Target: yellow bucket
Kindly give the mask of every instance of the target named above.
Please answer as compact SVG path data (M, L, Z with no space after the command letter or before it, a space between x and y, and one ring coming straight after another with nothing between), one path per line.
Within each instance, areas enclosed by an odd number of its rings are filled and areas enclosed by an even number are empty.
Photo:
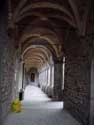
M17 113L22 111L22 109L21 100L20 102L18 98L17 98L12 102L11 106L11 110L12 112L16 112Z

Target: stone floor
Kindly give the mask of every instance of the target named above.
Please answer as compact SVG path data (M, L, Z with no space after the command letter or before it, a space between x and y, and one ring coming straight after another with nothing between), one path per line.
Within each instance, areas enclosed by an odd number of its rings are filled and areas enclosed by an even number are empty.
M48 98L39 88L32 86L27 86L26 91L25 89L24 101L22 102L23 108L22 112L20 113L13 113L9 114L7 118L4 123L4 125L80 125L71 115L64 110L63 109L63 102L52 102L51 99Z

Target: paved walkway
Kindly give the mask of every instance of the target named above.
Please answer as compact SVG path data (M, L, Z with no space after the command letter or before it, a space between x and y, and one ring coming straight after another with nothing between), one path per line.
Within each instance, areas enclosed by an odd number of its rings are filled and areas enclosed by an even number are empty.
M26 91L25 89L24 101L22 103L23 107L23 111L20 113L13 113L9 114L4 124L5 125L80 125L72 116L65 111L63 109L63 102L52 102L39 88L32 86L27 86Z

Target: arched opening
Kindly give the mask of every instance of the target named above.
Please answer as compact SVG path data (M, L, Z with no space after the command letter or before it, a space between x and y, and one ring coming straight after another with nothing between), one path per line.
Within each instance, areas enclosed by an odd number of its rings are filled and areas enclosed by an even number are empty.
M47 45L39 43L40 44L31 44L25 47L25 45L23 50L22 52L22 56L21 54L24 63L24 67L25 72L23 72L24 81L23 79L22 84L24 90L25 88L25 99L31 99L33 97L29 97L28 92L29 90L27 91L28 85L32 90L32 86L33 88L32 92L34 89L37 90L35 87L40 88L47 96L45 97L48 97L48 100L58 100L57 104L60 104L57 107L59 106L63 108L63 104L62 100L59 98L59 93L62 93L62 83L60 83L60 87L58 92L57 89L59 85L57 87L58 80L61 79L60 82L62 82L62 78L57 78L56 83L54 82L58 74L62 72L62 69L59 73L58 66L56 62L55 62L57 59L57 55L52 51L56 51L52 48L50 50L49 44ZM60 62L60 66L59 68L62 67L62 62ZM57 75L56 73L54 72L57 72ZM60 100L61 100L61 102L59 102ZM57 68L55 68L56 66ZM54 71L55 69L56 71ZM27 92L27 95L26 93ZM33 93L32 94L33 96ZM37 100L37 97L36 98ZM34 99L35 100L35 97Z
M85 41L80 41L78 37L76 39L75 31L81 35L85 33L88 11L88 2L86 1L80 2L79 0L76 2L73 0L47 0L49 1L41 0L8 0L4 10L4 15L0 10L0 41L1 39L0 46L0 106L0 122L1 124L1 119L5 121L5 117L9 111L11 102L17 97L19 96L19 91L24 91L24 100L21 100L22 106L22 113L18 113L20 115L12 114L17 117L12 117L13 119L5 123L11 125L19 124L17 125L25 124L29 125L33 124L48 125L56 124L60 125L64 124L69 125L78 125L78 122L71 118L63 108L63 100L65 97L66 106L74 115L80 117L81 120L87 122L88 116L87 112L84 110L88 107L86 103L88 94L86 86L88 86L87 81L87 74L86 72L88 68L86 58L84 59L87 49L84 52L82 47L88 43L82 43ZM65 71L65 58L63 54L65 52L66 58L66 74ZM9 36L7 36L6 31L8 31ZM87 67L87 68L83 66L83 62ZM90 16L90 23L91 21L92 16ZM82 7L83 4L86 7ZM81 82L81 87L79 86ZM64 90L64 95L62 94ZM6 26L8 23L8 27Z
M35 73L31 73L31 82L35 82Z

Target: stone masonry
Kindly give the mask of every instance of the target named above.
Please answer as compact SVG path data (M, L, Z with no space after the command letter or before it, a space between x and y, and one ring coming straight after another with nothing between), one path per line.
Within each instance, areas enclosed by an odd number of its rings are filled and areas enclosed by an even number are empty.
M6 20L7 22L6 16L6 12L3 11L2 14L0 12L0 125L2 124L2 122L8 113L10 109L10 106L12 98L13 87L14 75L14 49L15 51L14 46L10 39L8 38L7 31Z
M65 88L64 92L65 108L69 110L72 115L84 125L89 125L89 121L90 117L89 118L90 104L90 76L91 64L92 52L91 39L88 37L81 37L74 32L71 29L70 34L65 44L66 51L65 52L66 57L65 70Z

